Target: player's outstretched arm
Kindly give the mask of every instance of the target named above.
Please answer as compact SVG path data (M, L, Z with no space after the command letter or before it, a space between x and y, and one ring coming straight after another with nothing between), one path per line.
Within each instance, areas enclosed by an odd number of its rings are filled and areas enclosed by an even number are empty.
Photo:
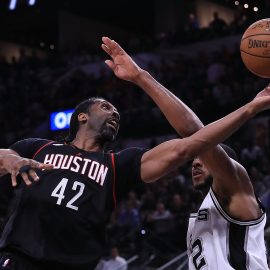
M41 169L49 170L53 168L53 165L48 164L44 164L37 161L19 156L16 152L10 149L0 149L0 176L2 176L9 173L11 174L12 184L15 187L17 184L17 180L16 178L18 174L20 174L27 186L33 183L29 180L32 179L37 182L39 179L38 175L36 174L35 169L38 169L43 170Z
M122 79L130 81L136 84L144 90L153 100L155 102L179 135L185 137L190 135L202 128L203 124L190 108L189 108L180 100L167 89L159 83L147 72L139 67L126 52L122 49L118 43L106 37L103 37L103 41L102 48L111 56L111 60L107 60L106 63L114 72L116 76ZM238 163L230 159L223 149L217 146L204 153L200 157L211 172L215 179L213 185L214 190L220 198L224 197L228 198L237 193L241 193L241 202L245 201L244 200L243 196L247 196L248 202L246 203L250 205L249 209L258 208L254 195L253 188L245 169ZM236 212L240 212L245 219L245 211L239 211L236 209L233 214ZM252 217L248 211L246 218ZM160 166L158 169L162 169ZM240 196L234 196L238 198Z
M134 83L144 90L152 99L157 105L175 130L183 137L189 136L203 127L203 125L199 118L195 115L193 111L172 93L157 81L146 71L140 68L126 52L121 47L118 43L107 37L103 37L102 40L103 41L102 48L112 59L104 61L113 71L118 78L129 81Z
M142 156L141 173L142 179L147 182L156 180L177 167L181 164L207 151L216 145L224 141L225 140L248 120L260 112L270 108L270 89L268 90L265 96L256 98L242 107L221 119L210 124L193 134L193 135L183 139L178 139L166 142L148 151Z

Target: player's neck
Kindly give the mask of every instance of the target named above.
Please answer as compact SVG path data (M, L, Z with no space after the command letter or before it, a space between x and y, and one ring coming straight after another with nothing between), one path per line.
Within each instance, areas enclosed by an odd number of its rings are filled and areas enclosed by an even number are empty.
M103 151L103 147L100 146L94 138L89 138L85 139L79 138L76 137L71 143L71 145L75 146L75 147L86 151L97 152Z
M70 144L80 149L87 151L96 152L100 152L104 150L104 148L102 144L100 142L98 138L98 134L97 134L91 130L80 129L77 133L75 138Z

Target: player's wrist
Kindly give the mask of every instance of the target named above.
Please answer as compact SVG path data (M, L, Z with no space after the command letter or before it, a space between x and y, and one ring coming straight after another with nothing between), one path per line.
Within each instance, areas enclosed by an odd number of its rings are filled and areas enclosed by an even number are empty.
M137 73L136 76L134 76L133 82L140 87L142 87L148 78L149 78L150 74L146 71L140 68Z
M246 105L248 105L248 109L249 117L251 118L253 117L260 112L264 110L265 110L265 105L262 99L258 98L259 99L255 99L251 101L251 102Z

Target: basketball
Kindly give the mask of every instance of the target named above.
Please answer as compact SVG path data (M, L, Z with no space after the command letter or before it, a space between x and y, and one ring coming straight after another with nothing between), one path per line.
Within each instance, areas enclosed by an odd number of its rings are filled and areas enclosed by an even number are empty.
M258 20L247 28L242 37L240 46L241 56L244 63L247 69L256 75L263 78L270 78L270 18Z

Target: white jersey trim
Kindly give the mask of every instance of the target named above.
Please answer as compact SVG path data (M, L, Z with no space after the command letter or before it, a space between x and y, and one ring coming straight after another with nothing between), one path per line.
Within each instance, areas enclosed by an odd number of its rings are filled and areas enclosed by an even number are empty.
M211 187L209 191L209 192L215 206L219 212L227 221L240 225L250 226L255 225L261 222L265 217L265 212L263 212L262 216L260 218L248 221L241 221L231 218L223 209L219 203Z

